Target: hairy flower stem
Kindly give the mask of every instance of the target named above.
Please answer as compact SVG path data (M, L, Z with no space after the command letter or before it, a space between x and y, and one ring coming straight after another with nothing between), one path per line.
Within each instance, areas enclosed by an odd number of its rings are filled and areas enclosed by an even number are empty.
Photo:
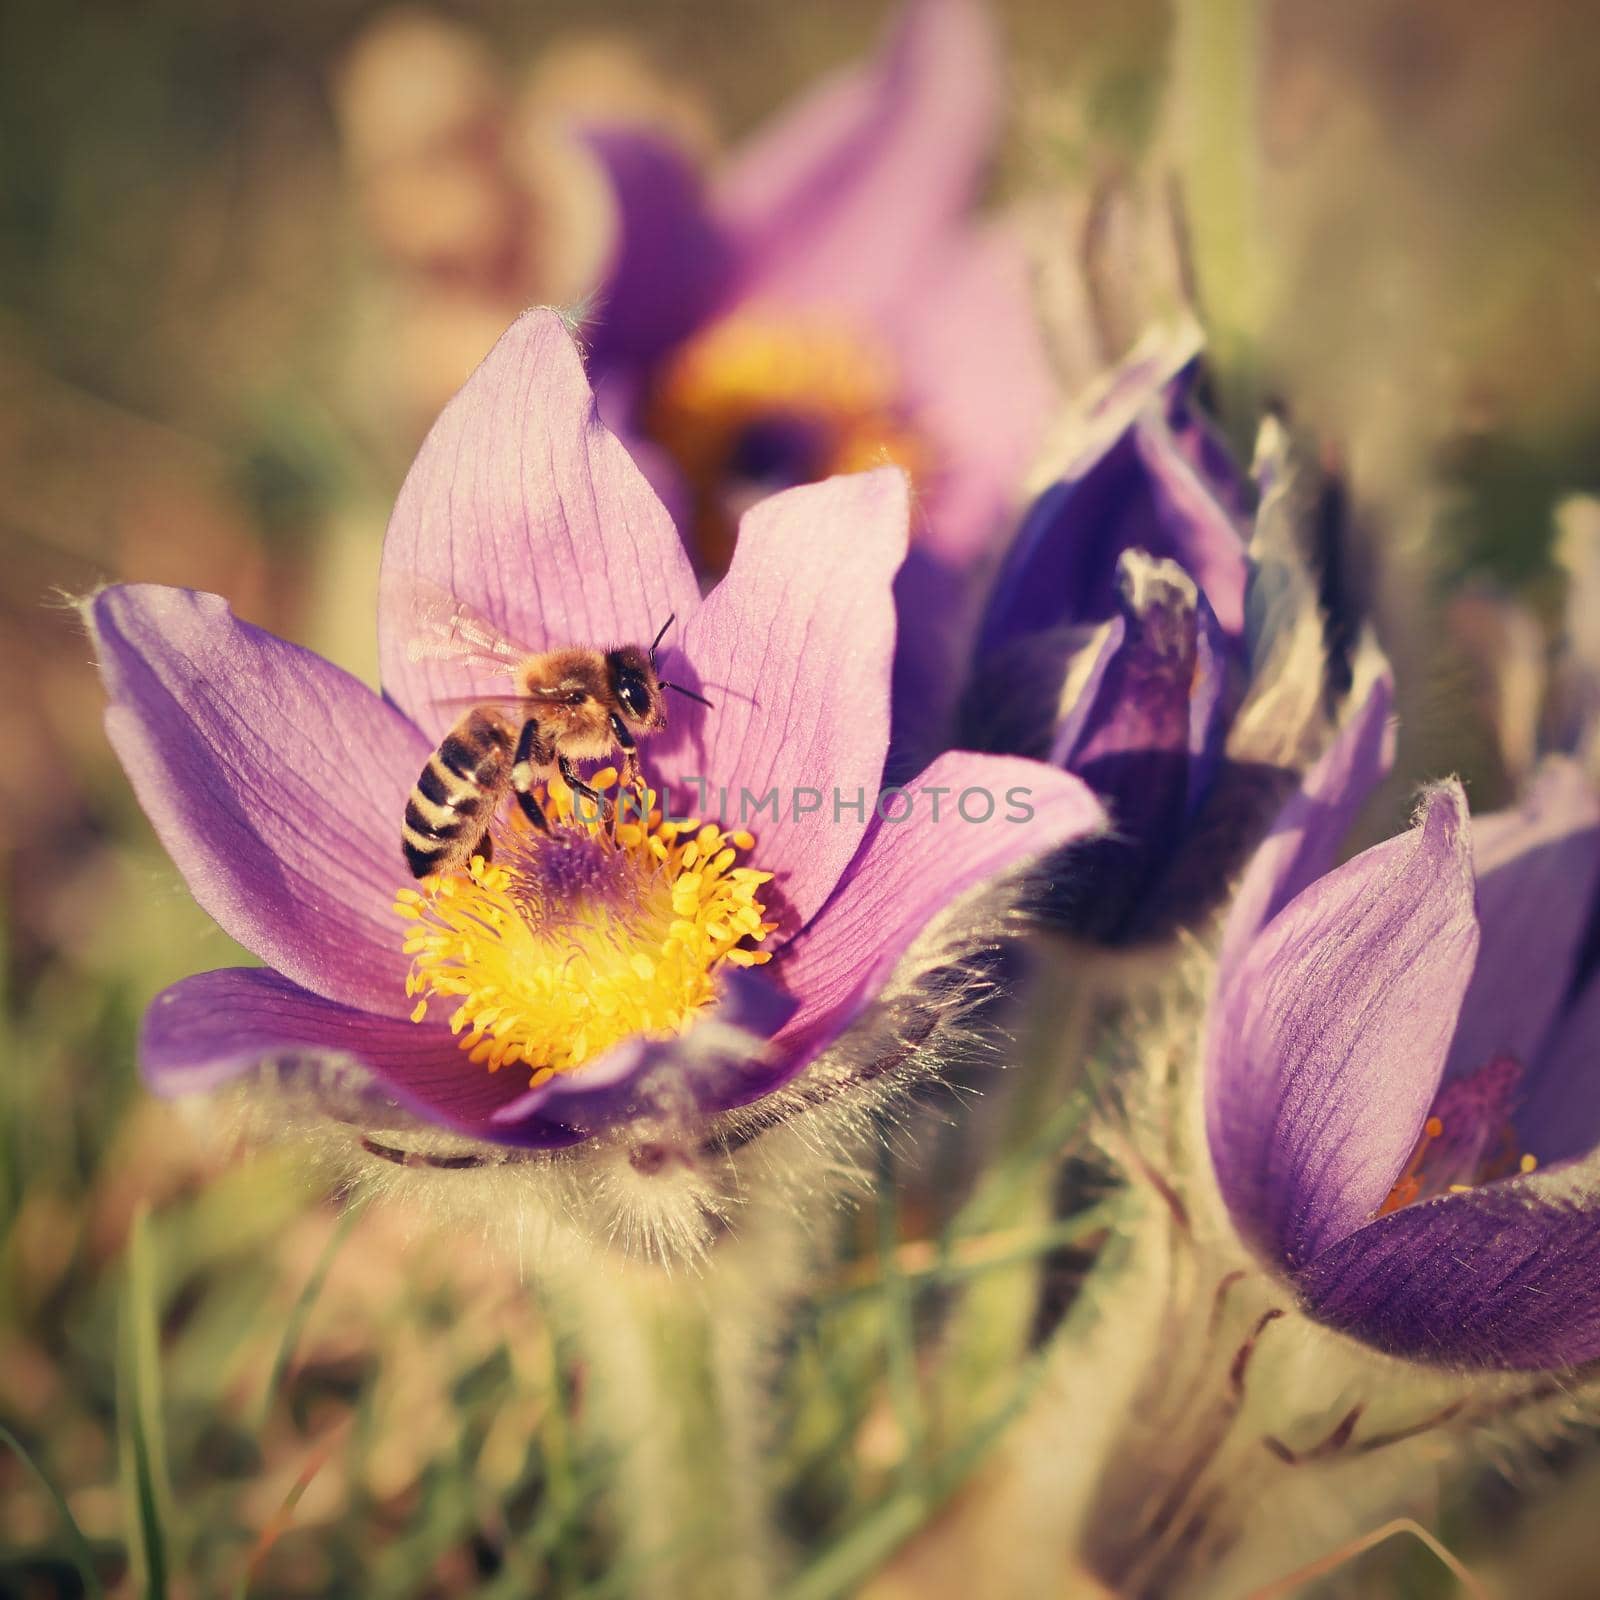
M1473 1435L1490 1434L1498 1450L1548 1433L1572 1391L1547 1375L1454 1374L1391 1361L1307 1322L1285 1289L1239 1254L1231 1240L1206 1234L1203 1199L1199 1224L1176 1190L1139 1187L1127 1197L1129 1224L1095 1268L1051 1349L1039 1394L972 1496L970 1513L940 1533L969 1558L977 1551L996 1593L1023 1600L1079 1593L1156 1600L1251 1593L1303 1564L1307 1551L1335 1552L1396 1515L1423 1513L1449 1466L1466 1460Z
M767 1522L763 1424L770 1411L765 1394L773 1345L809 1252L797 1218L774 1206L738 1216L739 1230L720 1238L702 1266L668 1271L653 1263L596 1259L561 1272L550 1283L548 1301L581 1365L578 1421L587 1451L603 1462L610 1491L608 1518L617 1544L615 1568L629 1573L630 1593L651 1600L753 1600L772 1592L777 1556Z
M1094 1029L1094 998L1079 986L1041 982L1032 987L1017 1032L1017 1044L1004 1087L1012 1091L984 1177L953 1223L952 1238L998 1233L1036 1234L1052 1222L1052 1194L1061 1152L1079 1130L1088 1110L1082 1083L1083 1060ZM955 1307L943 1339L938 1381L943 1415L968 1418L997 1403L1015 1381L1017 1367L1028 1347L1038 1299L1039 1264L1034 1260L971 1281Z

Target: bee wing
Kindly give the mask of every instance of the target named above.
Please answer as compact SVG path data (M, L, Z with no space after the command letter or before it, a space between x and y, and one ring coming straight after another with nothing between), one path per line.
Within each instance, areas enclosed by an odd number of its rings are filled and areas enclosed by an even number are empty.
M485 668L508 676L531 652L505 637L488 617L440 586L420 578L409 579L408 605L412 635L406 651L411 661L446 660Z
M483 708L501 711L516 717L526 717L530 704L529 697L514 693L465 692L457 694L427 696L425 704L443 710L461 710Z
M591 697L587 690L577 686L543 686L535 684L529 687L523 698L523 703L536 706L540 704L551 705L580 706Z
M464 692L458 694L430 695L426 704L443 709L488 707L524 716L534 713L541 706L579 706L591 697L582 689L536 688L524 693Z

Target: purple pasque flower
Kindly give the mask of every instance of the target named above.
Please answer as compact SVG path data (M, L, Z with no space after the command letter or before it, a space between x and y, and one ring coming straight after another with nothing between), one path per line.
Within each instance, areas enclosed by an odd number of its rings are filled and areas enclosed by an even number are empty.
M1059 450L1060 465L1027 514L1001 567L978 632L957 735L981 748L1031 756L1082 776L1107 804L1113 828L1076 860L1070 880L1045 908L1051 921L1077 935L1110 945L1138 944L1210 909L1308 760L1325 740L1337 700L1316 583L1303 548L1301 490L1282 429L1270 421L1263 430L1257 497L1193 402L1201 342L1193 327L1150 336L1108 381Z
M1592 1161L1600 1140L1600 976L1591 942L1600 900L1600 795L1578 766L1562 757L1545 762L1518 808L1471 821L1458 783L1441 784L1426 795L1414 829L1329 870L1356 804L1381 768L1387 690L1381 684L1294 799L1249 869L1225 933L1204 1056L1206 1129L1215 1175L1232 1220L1252 1250L1293 1284L1310 1316L1394 1356L1457 1368L1560 1369L1600 1357L1600 1199Z
M577 349L554 313L535 310L514 324L438 420L406 480L387 533L380 590L381 697L327 661L236 619L220 597L146 585L107 588L87 608L109 697L107 729L143 806L201 906L267 966L209 972L179 982L154 1001L143 1028L143 1070L161 1092L204 1090L245 1075L346 1063L360 1069L366 1101L481 1140L527 1147L565 1147L641 1117L688 1124L765 1098L798 1076L876 1002L910 945L965 891L1095 827L1099 808L1080 782L1014 761L952 752L874 815L888 734L894 579L907 539L907 485L893 469L841 478L771 497L746 513L730 573L704 600L672 520L621 444L600 422ZM668 731L640 747L652 783L668 772L780 802L750 823L685 827L656 812L609 829L574 814L564 786L546 797L559 822L548 840L512 823L497 825L493 861L414 890L400 851L400 821L424 763L466 704L506 685L415 649L414 596L444 589L526 649L650 639L671 615L662 672L708 693L716 708L675 700ZM999 799L992 822L976 826L954 808L970 789ZM792 801L800 787L831 797L815 808ZM1003 820L1026 805L1029 827Z
M836 74L750 139L707 184L672 145L643 131L593 127L587 136L614 190L617 238L586 334L603 415L631 441L669 504L685 516L697 567L714 575L726 565L740 511L761 493L892 460L907 470L918 492L917 561L960 570L984 549L1009 509L1046 424L1055 395L1019 240L1000 226L975 220L972 206L998 127L999 65L990 23L973 0L911 0L876 59Z

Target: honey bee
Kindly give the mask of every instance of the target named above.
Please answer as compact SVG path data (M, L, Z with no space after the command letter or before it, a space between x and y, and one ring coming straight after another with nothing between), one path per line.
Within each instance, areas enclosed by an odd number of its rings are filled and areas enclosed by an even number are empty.
M550 824L533 790L554 772L604 814L608 803L575 771L573 763L621 755L622 785L639 789L638 740L662 730L667 724L665 693L669 689L710 707L705 697L658 676L656 651L676 617L668 617L650 645L571 646L531 653L501 636L492 623L452 596L419 587L411 609L421 630L408 651L413 659L451 659L506 675L512 684L504 699L486 698L462 714L430 757L407 801L402 828L402 850L412 873L418 879L464 866L474 854L491 854L490 824L509 793L535 828L548 833Z

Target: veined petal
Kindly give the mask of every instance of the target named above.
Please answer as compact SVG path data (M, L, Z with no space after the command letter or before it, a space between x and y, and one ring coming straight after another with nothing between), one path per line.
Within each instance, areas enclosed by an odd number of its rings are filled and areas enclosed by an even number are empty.
M718 208L742 251L740 293L777 300L823 302L871 313L888 310L909 272L959 220L971 199L992 142L998 97L996 46L984 13L970 0L916 0L905 9L880 59L827 81L745 149L718 189Z
M979 662L1014 651L1020 638L1108 620L1116 612L1116 565L1123 551L1132 547L1154 552L1160 541L1154 504L1144 490L1142 469L1129 434L1117 438L1078 476L1064 477L1051 484L1031 505L1003 562L986 609L978 641Z
M411 468L390 521L382 562L379 629L385 691L429 734L439 737L459 713L461 696L505 688L504 680L447 660L413 659L413 602L419 584L448 593L486 615L514 643L533 651L563 644L596 645L649 641L671 614L685 625L698 605L698 588L672 520L623 446L601 423L578 350L556 312L528 311L509 329L440 416ZM664 669L671 675L671 639L664 648Z
M310 1069L333 1072L352 1062L370 1071L382 1092L422 1117L478 1136L492 1136L488 1118L526 1085L525 1076L507 1072L492 1074L469 1063L444 1023L418 1025L404 1018L380 1016L323 999L269 970L240 968L205 972L183 980L156 997L145 1017L140 1046L141 1071L158 1093L176 1095L213 1090L228 1080L259 1071L289 1074Z
M1241 634L1247 565L1245 547L1231 516L1196 474L1153 403L1109 438L1104 418L1091 418L1085 434L1090 443L1078 452L1068 469L1035 501L1007 555L989 603L978 647L986 655L1003 650L1019 636L1105 620L1116 611L1118 563L1126 550L1139 549L1156 558L1172 558L1196 579L1230 642ZM1120 406L1107 414L1121 421Z
M1531 1072L1571 985L1585 934L1594 914L1600 875L1600 795L1576 762L1558 758L1544 763L1519 807L1474 820L1473 837L1482 938L1476 969L1465 997L1447 1070L1452 1074L1470 1072L1499 1054L1509 1054Z
M908 411L931 454L926 494L930 520L917 542L951 565L970 565L994 540L999 523L1015 507L1021 482L1041 443L1057 393L1034 307L1034 290L1022 241L1012 230L996 226L960 237L921 269L920 281L909 288L886 326L899 360Z
M348 674L312 653L236 619L220 597L151 585L108 588L87 609L108 694L107 729L141 804L198 903L239 943L318 996L391 1016L406 1009L404 967L391 908L395 887L407 879L398 836L407 797L429 745L401 715Z
M1114 609L1112 588L1092 599L1084 592L1088 577L1085 527L1098 520L1106 524L1111 570L1122 547L1145 544L1148 507L1142 505L1130 538L1110 528L1120 514L1114 495L1099 495L1096 474L1104 462L1123 446L1115 471L1126 472L1132 453L1126 439L1140 415L1163 400L1197 360L1202 336L1194 324L1152 331L1055 433L1045 451L1046 466L1035 486L1038 493L1005 559L987 610L981 644L985 653L1004 649L1017 633L1046 631L1088 620L1104 620ZM1087 479L1086 503L1074 501Z
M1197 671L1203 599L1192 579L1174 561L1153 559L1143 552L1129 552L1120 563L1124 628L1116 639L1115 655L1093 669L1093 695L1085 694L1062 724L1050 753L1052 763L1081 773L1101 794L1116 793L1123 802L1112 809L1115 817L1144 800L1153 800L1159 810L1171 811L1170 803L1131 793L1124 797L1114 777L1101 784L1089 773L1092 766L1132 754L1161 753L1177 759L1176 822L1186 808L1188 759L1192 742L1191 691Z
M1226 925L1218 961L1219 985L1228 983L1259 931L1302 891L1331 868L1361 806L1391 768L1394 754L1393 687L1386 665L1377 671L1364 692L1354 691L1354 708L1331 743L1279 814L1269 834L1254 853L1237 892Z
M827 906L784 954L780 970L785 983L801 1001L798 1013L778 1036L777 1043L809 1059L878 994L915 938L960 895L1014 868L1097 833L1105 826L1105 814L1091 790L1077 778L1023 758L950 752L939 757L898 795L889 790L855 860Z
M1376 1214L1414 1148L1440 1082L1450 1038L1477 951L1470 835L1464 793L1453 782L1431 791L1413 831L1375 847L1310 885L1271 921L1219 986L1208 1025L1206 1052L1206 1117L1210 1149L1222 1192L1240 1232L1269 1259L1295 1269Z
M1600 1358L1600 1203L1592 1173L1559 1170L1481 1186L1400 1209L1329 1245L1298 1276L1299 1287L1314 1317L1397 1356L1452 1367L1556 1370Z
M586 129L583 140L602 167L613 191L615 233L610 260L585 327L592 371L597 375L616 364L645 364L688 333L712 310L730 269L729 248L707 207L701 180L686 152L665 137L646 129L617 126Z
M1077 700L1060 726L1048 759L1081 777L1102 800L1112 821L1110 832L1087 849L1050 916L1072 932L1112 942L1160 926L1160 894L1153 888L1186 838L1186 828L1208 786L1219 750L1225 673L1214 616L1193 579L1175 563L1130 550L1121 561L1123 615L1109 628ZM1227 875L1213 852L1214 896Z
M826 900L861 840L882 775L889 731L889 684L895 637L893 580L906 551L909 513L908 484L898 469L882 469L787 491L759 503L744 516L732 566L684 634L684 651L716 709L708 712L690 704L662 742L665 769L681 779L698 773L716 794L728 789L728 816L756 833L762 869L774 872L790 935ZM754 807L776 790L778 817L737 809L746 790Z
M141 1044L141 1067L153 1087L168 1096L209 1091L234 1078L257 1072L322 1074L338 1085L339 1104L347 1109L352 1094L337 1075L352 1063L366 1070L375 1082L363 1095L379 1110L385 1097L424 1118L474 1137L525 1148L563 1148L627 1120L709 1110L759 1093L776 1066L764 1043L794 1010L794 1002L758 973L732 969L722 1002L681 1038L641 1037L608 1053L579 1072L529 1091L525 1072L505 1069L493 1074L468 1059L446 1025L375 1016L322 1000L268 970L227 968L184 980L157 997L146 1017Z
M1217 486L1203 480L1164 418L1152 412L1141 418L1133 433L1160 516L1160 527L1167 542L1157 546L1154 553L1171 556L1195 577L1224 634L1235 640L1244 632L1245 594L1248 576L1245 544L1233 515L1219 497Z

